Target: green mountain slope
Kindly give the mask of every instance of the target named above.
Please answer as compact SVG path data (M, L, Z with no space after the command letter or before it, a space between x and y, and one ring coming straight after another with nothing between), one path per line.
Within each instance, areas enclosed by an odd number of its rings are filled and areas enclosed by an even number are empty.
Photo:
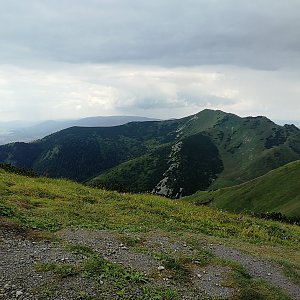
M232 114L228 114L218 111L217 112L207 110L193 116L182 131L182 134L191 134L198 130L205 132L209 135L214 144L217 145L221 159L224 165L224 169L212 186L214 188L235 185L266 173L268 171L300 158L300 130L296 127L292 125L286 125L282 127L277 125L265 117L251 117L241 118ZM213 120L213 122L208 122L208 120Z
M115 167L121 163L142 155L146 153L157 145L163 144L172 140L172 132L175 128L173 120L165 123L163 127L159 122L144 122L130 123L122 126L93 128L83 127L73 127L56 133L39 140L32 143L16 143L0 146L0 162L9 163L21 167L32 168L40 174L44 174L51 177L62 177L82 181L94 176L105 170Z
M152 152L141 156L123 163L114 168L109 170L98 176L88 181L88 184L94 187L104 188L121 192L129 191L134 193L151 192L153 188L157 183L159 178L161 178L166 169L171 146L168 145L160 147Z
M260 177L240 185L208 192L204 191L200 191L189 197L183 198L185 200L200 204L203 203L209 203L210 206L224 209L236 212L256 212L261 213L274 212L281 213L289 217L295 217L300 218L300 161L296 161L274 170Z
M93 179L89 182L92 186L107 187L120 191L145 192L145 191L177 198L183 194L191 194L200 189L206 189L216 177L216 175L222 171L223 166L218 154L218 150L208 137L201 134L196 134L184 138L173 145L168 145L157 149L151 153L122 164L115 168Z
M171 197L189 195L199 190L229 186L244 182L262 175L273 169L300 158L300 130L292 125L279 126L264 117L251 117L243 118L220 111L205 110L197 114L177 120L131 123L121 126L105 128L89 128L73 127L51 135L33 143L17 143L0 146L0 162L9 163L20 167L33 168L36 172L52 177L63 177L107 188L133 192L140 192L151 191Z
M215 188L234 185L262 175L273 169L300 158L300 130L293 125L281 127L264 117L244 118L218 111L205 110L193 116L181 120L176 131L176 140L185 144L185 138L190 137L200 140L203 135L207 137L206 145L211 144L215 145L216 149L215 155L209 156L203 156L203 151L195 150L195 145L190 144L190 149L194 149L194 156L183 156L189 159L183 159L179 152L172 159L177 162L177 168L172 168L172 162L167 164L167 168L163 174L158 174L159 183L166 182L162 194L172 196L180 194L180 189L184 188L183 195L187 195L198 189L204 190L208 188ZM92 185L106 186L102 184L110 179L120 183L128 174L128 181L139 176L140 172L137 166L138 159L128 163L97 177L92 181ZM209 172L202 162L212 163ZM161 184L157 184L154 189L156 193ZM180 174L184 177L182 181L178 180ZM150 191L152 187L148 187L142 191ZM128 191L139 191L130 187ZM170 150L169 158L174 156ZM171 165L171 175L168 170ZM193 181L188 176L194 176ZM206 174L203 178L202 174Z
M0 122L0 145L6 144L14 142L27 142L36 140L44 137L58 131L71 127L75 126L86 127L108 127L122 125L130 122L153 121L157 121L157 119L135 116L99 116L95 117L88 117L80 119L70 120L48 120L41 122L36 122L28 123L20 121L10 122Z

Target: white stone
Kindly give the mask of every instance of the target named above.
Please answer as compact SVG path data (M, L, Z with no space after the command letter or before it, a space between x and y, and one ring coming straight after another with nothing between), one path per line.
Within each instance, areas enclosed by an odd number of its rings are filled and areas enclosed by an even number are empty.
M16 297L18 297L24 294L23 293L22 291L21 291L16 291Z

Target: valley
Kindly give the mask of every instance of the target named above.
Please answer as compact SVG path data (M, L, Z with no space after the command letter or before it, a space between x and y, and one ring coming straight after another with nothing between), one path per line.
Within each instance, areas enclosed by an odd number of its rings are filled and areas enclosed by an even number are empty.
M165 121L134 122L119 126L94 128L74 127L63 130L31 143L16 143L0 146L0 162L7 163L20 167L31 169L41 175L59 178L67 178L88 184L96 187L128 192L152 192L173 198L190 195L199 190L213 189L231 186L251 180L287 163L300 159L300 129L292 125L279 126L264 117L251 117L243 118L221 111L205 110L197 114L185 118Z

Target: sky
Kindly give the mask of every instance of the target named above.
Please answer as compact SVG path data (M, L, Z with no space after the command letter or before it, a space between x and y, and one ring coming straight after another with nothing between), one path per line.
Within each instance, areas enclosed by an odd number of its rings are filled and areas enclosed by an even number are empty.
M191 115L206 108L218 109L244 116L264 115L273 119L300 120L300 0L254 0L250 1L230 0L41 0L0 0L0 121L62 119L92 116L125 115L136 115L166 119Z

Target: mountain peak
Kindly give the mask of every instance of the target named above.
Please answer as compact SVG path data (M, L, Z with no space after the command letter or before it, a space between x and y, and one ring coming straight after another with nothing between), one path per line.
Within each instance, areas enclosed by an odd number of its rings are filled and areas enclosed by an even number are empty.
M62 177L80 181L85 181L98 178L103 187L118 190L140 192L152 191L156 187L168 187L172 197L177 194L187 194L192 192L191 187L196 189L217 188L241 183L264 174L270 170L289 162L300 158L300 132L296 127L288 126L281 127L263 116L241 118L236 115L218 110L206 109L196 114L185 118L169 121L132 123L115 127L73 127L47 137L37 143L25 144L14 144L12 148L7 145L0 147L0 162L10 163L20 167L32 168L40 174L46 174L51 177ZM183 145L176 152L172 151L176 145Z

